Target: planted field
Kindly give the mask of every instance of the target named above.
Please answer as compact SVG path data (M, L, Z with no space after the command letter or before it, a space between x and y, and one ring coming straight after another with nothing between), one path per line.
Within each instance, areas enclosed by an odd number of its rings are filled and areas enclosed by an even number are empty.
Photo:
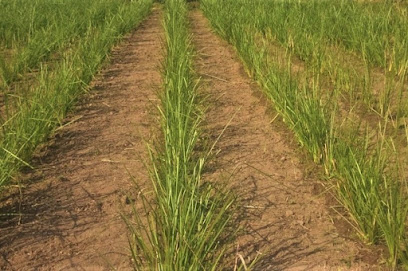
M0 109L1 114L0 155L0 185L6 184L22 166L29 166L28 160L37 145L42 142L55 127L60 124L64 115L80 93L84 90L103 61L110 49L121 35L139 23L148 11L151 4L149 1L136 2L116 1L89 1L86 9L79 1L53 2L55 9L49 9L49 3L45 1L1 1L2 11L12 16L1 16L2 34L3 38L1 42L0 52L2 81L1 88L2 103ZM84 29L66 22L76 17L83 22L79 23ZM23 8L33 17L26 22L24 16L19 16ZM19 82L13 83L18 77L23 77ZM58 40L61 35L64 41ZM55 60L48 59L53 55ZM59 12L69 14L59 15ZM76 14L85 12L81 16Z
M293 1L205 0L189 3L183 0L152 1L72 0L0 1L0 192L0 264L2 270L110 270L373 270L405 269L408 265L407 213L408 111L408 83L406 75L408 65L407 6L404 2L372 1Z

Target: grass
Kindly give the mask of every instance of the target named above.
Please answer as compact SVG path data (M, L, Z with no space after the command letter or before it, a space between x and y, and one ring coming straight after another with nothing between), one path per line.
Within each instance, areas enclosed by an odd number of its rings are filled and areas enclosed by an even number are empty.
M408 266L407 238L406 229L408 206L406 178L403 167L405 160L397 157L402 145L388 135L388 126L395 122L400 135L408 141L406 90L406 75L408 63L408 39L406 33L408 23L404 8L389 1L382 3L359 3L355 1L288 1L202 0L202 7L217 32L235 46L250 75L262 86L270 100L316 163L322 164L335 196L348 213L347 217L360 238L370 244L385 244L388 249L388 261L391 267ZM75 0L63 1L38 0L34 1L0 1L0 75L2 94L6 102L2 109L0 140L0 187L8 184L22 167L30 167L29 161L34 150L61 122L66 113L91 80L112 47L122 35L137 25L151 9L152 1ZM221 270L227 247L223 240L226 228L231 221L234 203L233 196L213 182L203 181L202 176L211 151L198 152L201 122L204 113L197 94L199 85L192 64L194 55L188 31L186 2L182 0L169 0L164 3L165 60L163 66L163 88L160 108L162 140L149 148L151 162L150 173L153 191L143 199L145 218L135 205L133 218L126 218L131 233L130 244L135 270ZM382 118L374 128L351 113L357 99L361 99ZM282 48L284 63L275 62L276 58L268 49L271 42L277 42ZM343 120L342 96L349 95L349 119ZM384 77L384 88L373 87L378 69ZM293 70L293 57L297 57L306 67L295 74ZM29 88L17 82L24 79L33 73ZM325 83L326 78L335 89L328 93ZM355 62L347 66L338 54ZM22 88L20 92L13 92L17 87Z
M164 25L166 55L162 70L164 83L162 92L160 96L161 104L159 108L161 119L162 142L158 142L154 147L149 147L150 156L152 164L150 172L153 190L152 196L147 195L144 200L144 211L139 210L135 205L133 218L125 218L131 232L130 245L134 261L134 270L221 270L221 262L225 253L225 245L222 241L226 227L230 221L232 208L234 200L231 194L218 188L215 183L202 181L202 173L210 152L200 152L196 151L200 134L200 125L203 114L197 92L197 79L193 71L193 50L188 32L186 2L181 0L174 0L164 2ZM144 219L143 213L147 213L148 218Z
M326 18L332 14L325 11L323 3L315 1L308 2L298 1L279 2L273 1L223 1L221 5L218 1L202 0L202 6L205 13L218 33L235 46L250 75L261 85L272 102L296 136L301 144L311 155L314 161L322 164L330 181L328 185L336 188L333 192L348 214L349 219L359 236L367 243L383 243L387 245L389 254L388 261L394 269L399 263L406 264L407 239L405 226L407 215L408 205L405 176L398 169L400 165L395 158L398 152L393 139L386 136L388 122L383 120L375 130L348 112L350 120L337 118L343 114L339 105L340 91L327 94L321 81L324 74L321 69L326 63L326 58L322 54L327 51L321 41L329 40L326 28L333 26L324 20L319 21L320 17ZM274 37L281 42L283 50L278 52L285 55L286 63L278 63L273 60L280 58L272 55L268 50L269 39L265 38L260 44L257 39L257 32L270 27ZM291 60L294 53L307 64L305 69L294 74ZM316 39L311 36L308 21L318 20L319 32L314 28ZM347 16L342 13L343 5L352 5L350 0L333 6L338 16ZM318 14L313 16L305 16L305 9ZM349 83L346 79L338 88L345 87ZM359 10L359 16L367 11ZM369 57L368 62L377 63ZM354 27L347 24L345 28Z
M407 17L399 13L400 6L388 1L377 1L373 3L359 3L355 1L338 1L334 3L330 1L240 1L240 5L253 14L260 14L251 22L256 31L260 32L296 55L312 69L317 68L330 77L334 84L343 85L341 91L348 91L353 98L363 99L371 109L383 116L405 117L408 112L408 106L403 86L407 84L406 78L408 49L406 35L402 34L408 26ZM379 76L383 84L384 89L378 90ZM382 71L380 75L374 67L381 67ZM352 87L344 88L344 80ZM274 11L269 13L264 12L265 9ZM249 24L249 21L242 21L243 24Z
M58 62L54 64L51 70L46 63L42 63L40 68L35 77L30 89L24 91L25 95L17 97L15 104L5 111L7 115L2 117L0 136L0 188L12 182L13 178L21 167L29 165L31 156L37 146L44 141L61 122L63 118L78 96L82 94L113 46L121 36L139 24L149 11L153 1L146 0L137 2L119 1L113 1L108 5L109 1L102 1L105 9L109 9L111 5L116 6L115 13L99 19L103 21L98 27L93 25L93 18L87 18L86 31L77 43L64 52ZM4 2L0 5L14 5L14 1ZM84 7L79 5L80 10ZM37 4L41 2L35 0ZM105 11L99 10L100 13Z
M116 15L124 2L121 1L99 0L77 1L79 0L59 1L42 0L40 1L30 1L15 0L0 2L0 83L2 88L6 88L13 82L21 78L26 73L39 68L42 62L61 57L61 54L84 36L90 28L97 28L104 25L105 21Z

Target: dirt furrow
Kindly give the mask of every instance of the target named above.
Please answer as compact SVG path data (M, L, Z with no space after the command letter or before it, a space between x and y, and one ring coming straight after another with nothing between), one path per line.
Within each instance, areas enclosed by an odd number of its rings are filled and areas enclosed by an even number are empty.
M243 255L247 264L259 253L262 255L255 270L336 270L341 269L366 270L371 268L365 252L359 244L340 235L332 221L324 196L318 195L316 189L320 181L308 173L309 164L301 160L305 157L299 153L292 137L283 127L279 120L273 121L273 117L260 91L248 77L231 46L211 32L209 23L199 10L193 9L190 15L191 27L193 34L193 41L197 51L197 70L202 79L204 95L208 96L209 108L206 115L206 131L211 139L216 139L230 121L230 123L217 145L218 153L205 178L224 181L228 179L234 190L239 194L241 209L239 224L240 229L237 244L236 255Z
M42 147L35 160L36 170L24 174L26 188L21 189L21 195L12 194L0 203L0 214L11 214L0 218L0 270L108 270L115 268L122 270L130 269L130 262L127 239L127 230L120 215L121 210L126 212L130 201L125 195L131 186L131 174L139 184L148 180L147 171L144 164L147 154L144 140L148 140L152 133L151 125L156 123L153 112L157 102L156 91L161 83L159 68L162 56L161 40L162 30L159 9L154 9L152 14L140 27L127 37L112 53L111 63L97 76L87 97L76 107L75 112L66 120L66 125L58 130L50 143Z

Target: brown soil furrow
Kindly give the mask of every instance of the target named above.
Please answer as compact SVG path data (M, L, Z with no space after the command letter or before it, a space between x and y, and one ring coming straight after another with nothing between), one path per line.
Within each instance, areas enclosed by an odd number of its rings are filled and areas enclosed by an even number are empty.
M0 202L0 213L22 213L21 217L7 218L0 217L0 270L109 270L113 268L120 270L128 270L131 266L127 240L128 232L119 212L128 212L130 201L125 194L132 188L131 174L139 184L148 181L148 174L143 161L148 158L145 143L153 133L152 128L156 122L153 112L157 103L156 90L161 84L159 69L162 56L160 10L154 9L152 15L144 22L117 47L113 50L110 64L97 76L87 97L76 107L75 112L66 121L67 125L59 129L49 144L43 146L34 160L37 170L23 174L27 187L21 190L21 202L13 199L19 198L18 193L12 194Z
M217 145L218 154L205 178L222 181L229 180L232 187L239 195L240 212L238 222L242 229L237 240L237 254L242 254L248 262L259 252L263 255L259 261L256 270L333 270L343 269L363 270L370 269L370 264L362 248L355 242L340 235L332 221L324 197L317 195L316 189L319 185L319 180L309 174L310 165L303 161L292 136L283 128L280 121L272 121L272 116L259 89L249 79L231 46L211 32L207 19L198 10L193 10L190 16L193 35L193 42L198 52L197 61L197 71L202 78L204 93L210 105L206 115L206 132L210 138L215 139L229 122L233 118Z

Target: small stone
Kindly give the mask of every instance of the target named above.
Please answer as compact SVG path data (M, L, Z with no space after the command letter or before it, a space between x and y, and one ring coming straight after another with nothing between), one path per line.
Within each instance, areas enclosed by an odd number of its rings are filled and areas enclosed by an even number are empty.
M287 210L285 214L286 217L292 216L294 213L292 210Z
M304 226L305 225L305 221L303 220L297 220L297 224L302 225L300 226Z

